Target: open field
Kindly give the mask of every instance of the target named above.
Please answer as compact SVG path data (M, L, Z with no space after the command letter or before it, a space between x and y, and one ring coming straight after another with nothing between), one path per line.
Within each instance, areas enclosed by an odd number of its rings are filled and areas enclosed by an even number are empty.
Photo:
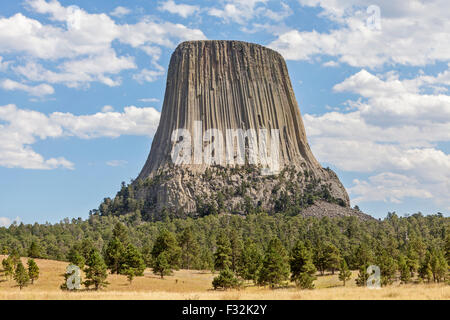
M175 271L173 275L161 279L152 273L150 269L146 269L144 277L138 277L130 284L124 275L109 275L108 280L111 284L105 289L97 292L93 291L68 292L58 289L64 280L63 275L68 263L49 260L35 259L40 269L40 277L35 284L19 290L13 279L6 281L4 277L0 276L0 299L4 300L11 299L147 299L163 300L178 299L184 300L221 299L247 299L251 300L266 299L404 299L441 299L450 300L450 286L446 285L425 284L395 285L377 290L356 287L354 282L357 272L353 273L352 278L344 288L336 275L319 276L315 283L317 290L300 290L293 287L273 290L265 288L250 286L240 290L220 291L211 290L211 282L214 276L211 272L205 272L190 270ZM26 264L26 259L22 258L23 263ZM0 255L0 261L5 257Z

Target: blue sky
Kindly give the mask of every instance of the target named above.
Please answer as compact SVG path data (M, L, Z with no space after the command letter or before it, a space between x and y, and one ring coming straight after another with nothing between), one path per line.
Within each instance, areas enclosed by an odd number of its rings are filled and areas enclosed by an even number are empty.
M37 0L14 1L5 0L0 3L0 225L8 225L15 220L26 222L57 222L66 217L87 217L90 209L96 208L104 197L114 195L122 182L135 178L146 160L159 119L164 93L167 67L171 53L179 42L186 40L211 39L233 39L258 43L275 49L285 56L312 150L320 162L336 171L350 194L352 204L377 217L384 217L389 210L401 214L418 212L449 214L450 209L450 40L449 3L443 0L422 1L376 1L377 7L373 7L373 1L333 0L295 0L281 2L268 0L177 1Z

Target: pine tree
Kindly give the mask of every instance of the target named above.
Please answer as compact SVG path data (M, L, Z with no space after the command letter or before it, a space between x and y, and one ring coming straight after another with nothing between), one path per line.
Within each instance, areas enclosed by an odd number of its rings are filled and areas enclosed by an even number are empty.
M289 258L284 247L281 242L278 238L273 238L269 243L263 261L262 266L259 272L258 280L258 284L263 285L268 285L272 288L279 285L283 284L289 277L290 273L289 262Z
M313 283L316 278L315 275L316 269L313 263L312 254L309 249L305 246L303 242L297 241L291 253L290 263L291 275L291 281L294 281L300 288L305 289L313 289L314 285Z
M33 282L39 278L39 268L34 259L28 259L28 274L31 281L31 285L35 283Z
M127 228L121 223L119 222L117 222L113 230L113 238L117 238L125 247L127 245L129 241L128 232Z
M123 270L120 272L128 276L130 269L133 271L133 276L143 276L143 273L145 269L145 263L143 257L141 253L135 246L130 243L127 247L125 252L124 255L123 260L124 264L122 266Z
M32 241L32 242L28 251L28 257L33 258L40 258L41 256L41 251L40 247L37 242L38 241Z
M21 262L20 257L19 251L17 249L13 249L9 257L10 258L12 263L13 263L14 269L15 271L15 269L20 262Z
M179 241L182 250L181 253L181 257L182 267L186 269L190 269L197 261L198 259L197 255L199 251L199 245L194 235L193 229L194 228L190 227L185 228L180 236Z
M400 274L400 278L401 282L405 284L410 282L411 280L411 271L409 265L408 267L407 259L402 255L400 255L399 258L398 263L398 267Z
M213 279L212 283L214 290L218 289L219 288L227 289L234 288L238 288L240 284L233 271L228 268L226 268L220 272L218 276Z
M368 265L362 265L359 267L359 271L358 276L355 280L357 286L361 287L366 286L367 281L370 275L367 272Z
M387 252L387 250L382 250L382 252L378 255L377 260L377 265L379 266L381 274L381 284L384 286L392 284L393 281L397 270L397 265L395 260L390 253Z
M330 243L328 243L326 247L327 259L327 269L331 269L333 276L335 271L335 270L339 269L341 260L339 249L334 245Z
M249 239L247 239L241 254L238 264L238 274L242 279L247 280L253 280L256 284L257 280L257 276L262 263L262 256L256 245Z
M86 262L86 267L84 270L86 279L83 284L88 288L93 285L96 290L106 287L109 283L106 281L107 277L107 267L104 261L99 252L95 249L93 249L90 254Z
M335 270L339 268L340 255L338 248L329 242L328 242L323 244L321 243L317 246L315 251L314 258L314 264L320 272L322 276L326 270L331 270L333 275Z
M133 280L136 275L136 272L134 268L131 268L127 266L124 270L123 273L123 274L127 276L127 278L130 283L131 284Z
M445 280L448 269L448 265L443 252L441 250L435 249L431 251L431 255L430 264L433 276L433 280L438 283Z
M449 231L446 237L445 244L445 249L444 247L445 252L445 256L447 261L447 263L450 267L450 231Z
M372 251L369 247L365 242L362 242L356 249L354 253L353 254L354 260L355 258L355 263L354 267L359 269L363 267L364 265L367 269L367 266L373 263L375 259Z
M239 236L235 229L234 228L231 232L230 237L231 257L231 269L234 273L235 272L237 271L239 259L242 252L242 248L243 246L242 241Z
M321 275L324 275L324 271L326 270L327 264L327 258L325 248L325 246L321 243L315 247L314 254L314 264L318 270L319 270Z
M19 261L15 270L14 277L14 279L21 290L24 286L27 286L30 279L27 271L21 261Z
M343 281L343 285L345 288L346 282L346 281L350 280L352 274L348 267L347 263L346 263L345 259L342 259L340 263L339 272L339 280L342 281Z
M168 261L167 255L168 256L167 252L163 251L158 255L154 261L153 266L153 272L156 274L160 275L161 279L162 279L167 275L171 275L172 273L172 267Z
M14 264L12 259L10 256L2 260L2 264L4 272L5 277L11 279L14 275Z
M411 278L414 277L415 272L417 272L419 268L419 255L414 249L412 246L408 246L406 258L406 263L410 272L410 276Z
M121 267L123 263L123 258L125 251L124 244L120 241L118 237L113 237L109 242L104 252L106 266L110 269L112 274L119 274Z
M70 263L79 267L80 269L84 268L85 260L81 252L81 244L76 244L72 246L67 255L67 257Z
M230 242L226 236L225 233L221 232L218 237L217 239L216 250L214 254L214 266L216 270L224 270L228 268L231 268L232 263L231 260L232 251Z
M181 249L178 245L177 241L174 235L170 232L164 229L159 235L154 244L152 251L153 268L153 272L160 275L162 279L164 277L162 276L171 274L173 269L178 269L180 261L181 253Z
M425 255L424 259L421 261L420 266L418 271L419 273L419 278L423 280L424 281L431 282L433 278L433 275L431 265L431 253L428 251Z
M92 240L88 238L84 239L83 239L80 245L80 249L79 249L81 254L84 259L85 263L89 258L92 250L95 249L94 245Z

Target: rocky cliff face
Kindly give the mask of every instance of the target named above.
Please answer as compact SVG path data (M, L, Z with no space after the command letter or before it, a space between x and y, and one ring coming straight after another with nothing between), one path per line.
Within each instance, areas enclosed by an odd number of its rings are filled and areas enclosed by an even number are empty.
M191 41L181 43L171 57L160 123L152 144L148 160L134 184L138 198L145 202L145 210L157 214L167 210L182 215L190 215L214 213L246 213L259 210L273 211L294 210L301 211L320 199L339 207L343 213L349 206L349 199L346 191L332 170L322 168L311 152L297 102L292 87L285 61L279 53L259 45L237 41Z

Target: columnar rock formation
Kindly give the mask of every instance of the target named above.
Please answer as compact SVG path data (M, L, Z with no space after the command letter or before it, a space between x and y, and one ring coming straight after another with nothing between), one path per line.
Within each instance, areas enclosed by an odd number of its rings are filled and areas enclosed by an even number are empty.
M311 152L285 61L279 53L260 45L237 41L189 41L180 44L171 57L160 123L153 141L149 157L135 184L138 198L145 200L147 209L158 213L166 209L179 215L204 213L209 211L244 213L250 210L282 210L283 203L297 203L299 209L320 198L341 207L343 214L348 214L349 200L347 193L337 177L331 170L322 168ZM277 162L276 170L269 171L269 175L262 174L261 166L265 163L254 163L247 157L243 164L237 160L238 139L226 139L228 129L248 131L253 129L260 147L259 152L266 147L267 155L273 156L271 165ZM174 147L184 141L173 133L185 128L192 136L190 147L180 153L185 156L183 164L174 164ZM251 135L244 139L245 155L252 146ZM216 129L224 135L202 136L210 129ZM204 154L212 152L215 162L205 161ZM223 138L223 149L217 148L217 139ZM266 144L261 144L264 138L268 139Z

